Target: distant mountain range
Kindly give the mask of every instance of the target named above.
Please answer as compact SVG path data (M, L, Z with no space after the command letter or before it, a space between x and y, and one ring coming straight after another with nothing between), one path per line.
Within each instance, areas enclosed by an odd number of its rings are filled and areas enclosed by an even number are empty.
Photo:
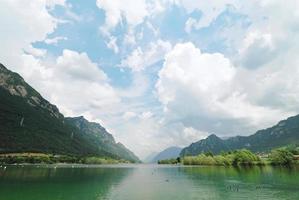
M177 147L173 146L175 147L170 147L157 154L151 161L151 163L156 163L160 160L163 160L172 158L176 158L180 156L180 153L182 149L183 148Z
M274 148L275 148L291 144L299 144L299 115L297 115L281 121L276 125L269 128L257 131L255 134L248 136L239 136L231 137L227 139L222 139L213 134L204 139L194 143L185 148L181 151L180 156L193 155L197 155L209 151L215 154L217 154L223 151L228 151L232 150L245 148L250 150L254 152L267 152Z
M158 153L157 152L153 152L151 153L143 159L143 162L146 163L152 163L152 161L154 158Z
M57 107L46 100L35 90L28 84L24 80L19 74L10 71L0 64L0 153L17 152L36 152L62 154L84 156L100 156L128 160L134 162L140 162L137 156L120 143L116 143L112 135L105 130L100 124L88 121L82 117L66 118L60 113Z

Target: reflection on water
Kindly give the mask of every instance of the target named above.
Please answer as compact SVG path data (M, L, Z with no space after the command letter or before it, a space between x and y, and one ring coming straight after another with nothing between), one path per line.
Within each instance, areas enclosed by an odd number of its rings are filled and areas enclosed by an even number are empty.
M197 191L203 199L267 199L271 200L280 199L299 199L299 170L296 168L281 168L277 167L275 168L268 166L266 167L234 168L216 167L196 167L184 168L183 170L188 177L188 179L192 180L194 188L200 188L200 191Z
M65 200L80 200L103 199L109 190L115 186L133 170L129 168L83 168L74 168L70 167L56 168L52 167L48 168L35 166L15 167L17 166L8 166L5 171L0 169L0 199L7 200L54 200L58 199Z
M273 199L299 199L299 168L294 168L290 169L286 168L259 167L247 168L205 167L188 167L145 165L105 166L94 166L88 167L79 165L74 167L70 166L59 167L17 166L9 166L5 169L0 167L0 199L11 200L17 200L22 199L27 200L54 200L58 199L65 200L99 200L103 199L120 200L177 200L200 199Z

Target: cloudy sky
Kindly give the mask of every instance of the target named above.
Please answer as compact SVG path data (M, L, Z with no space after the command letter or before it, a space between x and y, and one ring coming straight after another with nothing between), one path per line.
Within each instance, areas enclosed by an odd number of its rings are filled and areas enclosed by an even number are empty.
M59 107L60 111L66 116L74 116L83 115L88 119L102 124L120 141L142 158L172 145L185 146L213 133L223 137L238 135L248 135L259 129L273 125L278 121L299 112L299 1L295 0L244 0L203 1L199 0L92 0L84 1L70 0L0 0L0 61L10 69L19 73L48 100Z

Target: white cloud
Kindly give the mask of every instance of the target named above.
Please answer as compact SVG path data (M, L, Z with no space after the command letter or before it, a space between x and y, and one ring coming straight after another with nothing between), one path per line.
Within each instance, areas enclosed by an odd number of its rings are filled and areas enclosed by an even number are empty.
M207 132L205 132L199 131L191 127L185 127L182 132L182 139L183 137L185 141L186 139L186 143L190 143L192 141L198 141L205 138L211 134Z
M182 6L190 13L196 10L200 11L202 15L201 16L199 20L193 19L195 18L190 18L186 21L185 28L186 32L190 32L193 28L196 29L207 27L226 9L228 5L233 5L231 6L239 7L239 5L238 1L234 0L210 1L202 1L184 0L180 0L178 3Z
M128 1L116 0L112 1L108 0L97 0L97 4L98 8L104 10L105 14L105 22L99 29L102 35L108 38L107 47L113 49L117 53L115 40L115 36L113 36L112 32L117 25L127 25L127 32L122 42L126 45L136 45L136 40L140 40L143 36L143 32L141 32L136 36L135 27L141 24L146 21L149 29L152 30L156 37L159 32L147 19L163 11L164 11L165 5L169 3L163 1L135 0L126 0Z
M100 82L108 80L106 75L103 71L98 68L97 64L93 63L88 57L86 53L80 53L66 49L63 52L62 56L58 57L56 61L56 68L57 72L56 76L61 76L62 74L66 78L77 80L81 80L91 82Z
M200 27L199 20L197 20L191 17L189 17L185 24L185 31L188 33L190 33L194 27L196 29L200 29Z
M298 13L299 7L299 2L295 0L288 1L288 4L282 1L277 0L271 1L264 0L262 1L254 1L242 6L238 11L248 16L250 20L250 25L247 29L242 37L238 36L239 40L235 39L233 47L237 52L233 57L235 65L241 66L247 68L240 72L239 78L245 90L249 94L248 98L258 104L276 109L280 109L290 112L295 112L299 110L297 97L298 91L298 65L299 61L297 57L297 53L299 49L299 33L297 28L299 24L299 17Z
M105 10L105 15L106 17L105 22L105 26L109 29L113 28L117 25L124 19L125 19L128 24L134 26L142 22L145 16L149 15L148 14L146 2L145 0L126 0L128 1L116 0L112 1L108 0L97 0L97 6L101 9Z
M113 104L119 103L120 100L114 89L109 85L107 75L100 69L98 65L92 62L88 57L86 53L79 53L69 50L64 50L62 55L57 58L55 64L48 66L51 76L42 81L48 89L48 94L46 94L52 102L58 105L67 115L78 115L83 112L90 110L91 114L95 115L101 109L104 115L106 111L109 112L109 110ZM71 111L71 113L67 112Z
M291 114L278 109L259 105L247 96L255 95L244 90L243 81L240 77L241 72L233 66L229 59L218 53L211 54L203 53L191 43L184 43L182 44L177 44L170 53L166 55L165 61L163 67L159 73L159 79L156 85L159 100L164 106L166 118L171 121L180 121L185 125L206 132L217 132L220 128L213 123L217 122L226 121L226 125L231 126L219 133L222 134L226 132L232 131L233 124L241 120L240 126L248 126L251 127L250 131L257 128L272 124L278 120ZM247 73L248 79L252 78ZM236 130L241 131L241 127ZM227 133L231 135L237 133Z
M52 44L56 45L60 40L66 40L69 38L65 37L56 37L52 38L48 38L43 41L47 44Z
M44 0L38 1L34 1L8 0L4 0L0 2L0 18L6 20L1 20L0 25L1 29L0 34L1 41L0 58L3 63L13 67L22 65L21 64L19 56L22 55L24 49L26 50L31 47L31 43L36 41L40 41L44 40L47 36L47 34L53 32L57 25L58 21L52 16L48 13L47 6L51 6L55 5L56 1L48 1ZM59 1L58 3L63 5L63 1ZM13 54L9 49L13 50Z
M127 45L136 45L136 41L134 32L132 28L129 28L128 33L125 34L124 39L124 44Z
M109 37L110 41L106 44L108 48L113 50L115 52L113 53L118 53L119 51L119 49L117 43L117 38L113 36L111 36Z
M257 68L272 62L275 59L280 56L288 54L289 51L293 51L294 47L298 46L296 38L298 38L298 33L297 28L299 24L299 18L298 13L299 5L298 1L294 0L288 1L287 5L282 1L277 0L273 1L265 1L259 1L253 2L241 8L240 12L246 14L251 21L251 24L241 41L238 41L236 46L233 48L239 49L239 54L237 59L240 63L242 65L249 68ZM285 39L287 38L293 38L291 39ZM272 65L276 65L273 62Z
M227 5L231 5L239 8L239 2L236 0L212 1L207 2L203 1L181 0L160 0L156 1L146 0L136 0L122 1L118 0L114 1L102 0L97 0L97 6L105 11L105 28L108 30L114 28L125 19L129 26L135 26L142 23L146 17L150 17L161 13L166 10L169 6L174 5L180 6L184 7L189 14L195 10L199 10L202 14L201 18L196 22L196 26L193 27L198 29L209 26L209 24L215 20L219 14L220 14L225 10Z
M124 119L127 120L131 119L137 116L137 114L136 113L131 111L128 111L124 113L123 116Z
M178 88L168 88L168 86L179 84L183 86L190 86L189 90L193 90L203 94L203 96L211 92L210 89L213 89L213 93L218 94L214 98L221 96L225 96L226 92L223 88L228 87L235 74L235 70L228 59L224 58L224 56L220 54L204 54L191 43L185 43L181 44L177 44L170 53L166 55L165 61L163 67L159 73L160 78L156 86L157 86L160 101L165 105L166 105L176 98L176 93ZM222 88L218 88L220 85ZM214 99L209 99L210 101Z
M132 52L126 59L122 60L121 65L121 67L125 67L129 68L133 71L141 71L145 69L146 67L150 66L163 59L165 54L171 50L171 43L167 41L157 40L159 41L150 43L148 47L144 50L143 50L139 47Z
M160 33L158 28L155 28L153 24L148 21L147 21L146 25L149 29L150 30L153 32L154 36L156 36L156 38L159 34Z
M51 9L52 9L56 6L58 5L63 6L65 6L65 0L46 0L46 6L47 6Z
M144 111L146 112L142 112L140 116L141 119L147 119L152 117L153 115L153 113L149 111Z
M271 34L270 33L266 33L262 34L257 32L249 32L244 39L243 44L243 45L239 50L239 59L238 57L240 64L241 65L250 69L254 69L258 68L262 66L273 59L274 59L277 54L278 49L275 48L275 44L273 43L273 39Z
M138 72L134 72L132 75L132 80L130 86L128 86L125 88L119 88L117 89L119 96L126 98L133 98L142 97L145 93L147 90L149 86L149 79L144 73Z
M46 55L47 51L46 49L38 49L31 46L33 45L29 45L29 47L25 49L24 48L25 53L31 54L32 55L36 57L44 57Z

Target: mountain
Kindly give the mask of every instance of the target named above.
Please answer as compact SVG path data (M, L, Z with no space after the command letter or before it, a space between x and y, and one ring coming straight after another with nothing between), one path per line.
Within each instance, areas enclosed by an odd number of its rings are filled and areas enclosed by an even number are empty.
M151 153L145 158L142 160L146 163L152 163L152 161L157 154L157 152L153 152Z
M78 128L80 132L87 136L88 136L90 143L92 143L100 149L100 150L112 153L112 154L124 159L135 162L140 162L140 161L137 156L136 156L128 149L122 144L120 143L116 143L115 140L111 134L106 131L106 129L99 124L94 122L90 122L86 120L82 115L81 117L69 118L65 118L66 121L71 124Z
M140 161L135 155L120 144L115 144L113 136L106 131L103 127L90 122L91 126L87 129L82 129L76 125L77 118L65 118L59 111L57 107L46 100L35 90L28 84L24 80L19 74L10 71L0 64L0 153L17 152L36 152L62 154L70 155L85 156L94 155L119 159L120 158L136 161ZM110 149L108 144L113 144ZM84 123L89 123L86 119ZM103 143L107 143L106 147ZM90 132L95 133L90 135ZM89 132L86 130L93 130Z
M182 149L179 147L170 147L166 149L159 153L153 158L151 162L153 163L157 163L159 159L160 160L163 160L172 158L176 158L180 156L180 153Z
M204 152L212 152L216 154L220 153L222 151L227 151L231 150L226 143L225 140L222 139L213 134L204 139L203 139L197 142L193 143L187 147L183 149L182 150L180 154L181 156L190 155L197 155Z
M274 148L275 148L291 144L299 144L299 115L297 115L281 121L278 124L272 127L258 131L254 134L249 136L239 136L231 137L227 139L221 139L215 135L211 135L205 139L201 140L190 145L182 150L180 154L181 156L192 155L197 155L201 153L210 151L216 154L220 153L222 151L226 151L239 149L246 148L254 152L267 152Z

